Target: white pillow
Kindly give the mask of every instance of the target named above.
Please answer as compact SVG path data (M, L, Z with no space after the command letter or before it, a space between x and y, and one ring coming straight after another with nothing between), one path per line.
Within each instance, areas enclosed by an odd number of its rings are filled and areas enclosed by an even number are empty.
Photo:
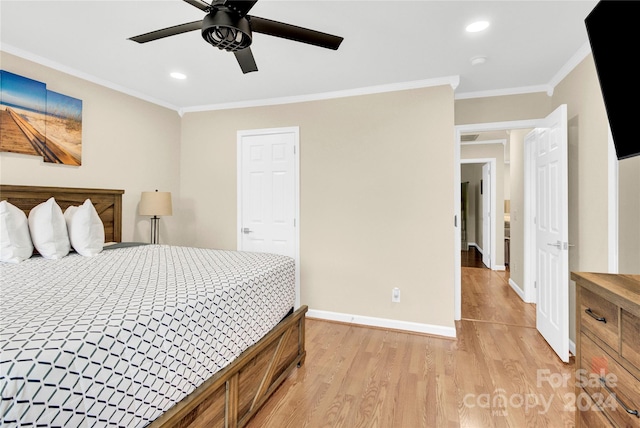
M28 218L30 232L32 241L34 246L43 257L49 259L58 259L67 255L70 250L70 246L65 219L61 209L52 196L51 198L33 208L30 212Z
M0 201L0 261L14 263L18 263L31 257L33 253L33 246L29 231L27 215L20 209L6 201Z
M64 213L70 242L75 251L84 256L93 256L101 252L104 246L105 240L104 225L90 199L87 199L80 207L71 206L66 209Z

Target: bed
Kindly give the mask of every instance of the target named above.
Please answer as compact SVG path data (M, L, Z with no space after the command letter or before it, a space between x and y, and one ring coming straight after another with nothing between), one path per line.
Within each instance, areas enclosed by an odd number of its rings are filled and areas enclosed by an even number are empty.
M275 255L171 246L122 243L109 246L93 258L72 254L55 261L36 256L17 264L0 263L1 304L0 405L0 426L56 426L243 427L294 368L305 362L304 325L306 306L293 311L294 267L291 258ZM30 209L53 196L62 209L91 200L104 225L106 242L121 242L122 190L87 189L0 185L0 198L28 213Z

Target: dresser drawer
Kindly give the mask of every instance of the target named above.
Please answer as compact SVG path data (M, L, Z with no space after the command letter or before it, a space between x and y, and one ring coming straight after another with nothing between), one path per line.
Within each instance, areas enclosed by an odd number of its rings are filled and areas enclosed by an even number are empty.
M640 375L640 318L622 309L621 314L621 356L629 362L634 365L637 370L635 374Z
M580 312L582 329L588 329L597 337L611 347L615 351L619 351L618 334L618 307L607 300L584 288L581 291L581 303Z
M582 387L603 410L607 415L617 426L626 427L640 427L640 382L588 337L582 334L581 341L580 377L577 381Z
M579 427L584 428L602 428L611 426L611 422L607 419L602 410L598 410L596 405L592 401L590 402L581 404L586 409L578 412L577 418L579 418Z

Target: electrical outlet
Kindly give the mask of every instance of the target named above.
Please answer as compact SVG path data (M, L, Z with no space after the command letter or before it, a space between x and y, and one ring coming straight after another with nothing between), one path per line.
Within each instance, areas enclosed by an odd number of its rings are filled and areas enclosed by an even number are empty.
M397 287L396 287L392 289L392 302L400 302L400 289Z

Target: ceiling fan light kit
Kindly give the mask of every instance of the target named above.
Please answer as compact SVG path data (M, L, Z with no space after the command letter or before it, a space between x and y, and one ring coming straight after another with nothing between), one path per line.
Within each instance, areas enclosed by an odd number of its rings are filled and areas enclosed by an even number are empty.
M199 29L205 41L222 50L233 52L243 72L246 73L258 70L250 46L252 42L252 33L255 32L330 49L337 50L343 40L341 37L309 29L267 19L248 15L249 10L254 6L257 0L216 0L210 5L200 0L182 0L187 3L205 12L204 20L177 25L130 38L130 40L140 43L145 43Z
M202 28L201 33L203 38L212 45L222 50L233 52L249 47L252 41L252 37L250 25L247 19L243 17L241 18L234 14L219 10L213 10L205 16L202 22Z

